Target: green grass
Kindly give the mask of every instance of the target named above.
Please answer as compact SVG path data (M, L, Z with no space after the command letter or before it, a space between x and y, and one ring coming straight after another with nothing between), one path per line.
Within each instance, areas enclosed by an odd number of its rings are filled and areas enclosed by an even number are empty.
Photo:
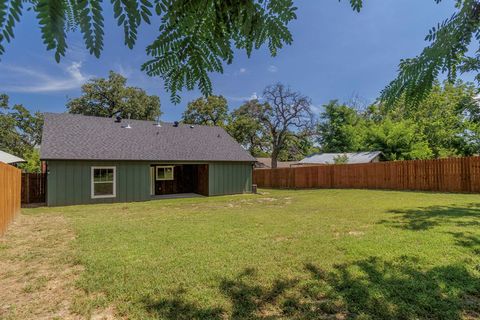
M470 195L354 190L264 191L268 194L168 200L137 203L28 209L26 213L58 212L67 216L76 231L75 245L79 261L86 268L77 284L88 293L92 300L79 302L79 312L89 312L92 308L113 305L118 315L130 318L191 319L269 319L288 318L301 319L348 318L371 319L473 319L480 316L480 195Z

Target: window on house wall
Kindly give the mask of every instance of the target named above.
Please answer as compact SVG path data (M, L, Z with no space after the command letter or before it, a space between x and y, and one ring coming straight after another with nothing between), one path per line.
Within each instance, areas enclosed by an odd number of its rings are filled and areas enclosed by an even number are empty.
M174 180L174 167L172 166L157 166L156 169L156 180Z
M91 167L91 198L110 198L116 196L116 167Z

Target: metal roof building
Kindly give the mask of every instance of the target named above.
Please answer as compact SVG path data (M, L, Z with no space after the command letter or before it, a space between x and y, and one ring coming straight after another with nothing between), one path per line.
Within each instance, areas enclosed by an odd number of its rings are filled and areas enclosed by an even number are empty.
M342 153L326 153L316 154L305 158L298 162L300 165L313 164L334 164L336 159L339 157L345 156L348 158L346 163L350 164L367 163L377 162L381 160L382 152L380 151L370 151L368 152L364 152Z
M0 162L6 163L9 164L13 164L25 162L27 161L23 159L8 153L0 150Z

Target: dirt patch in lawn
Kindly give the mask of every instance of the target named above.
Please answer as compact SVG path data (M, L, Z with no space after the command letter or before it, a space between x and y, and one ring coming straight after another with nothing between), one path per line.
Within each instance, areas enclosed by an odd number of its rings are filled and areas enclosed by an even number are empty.
M83 268L75 262L72 245L75 236L64 217L60 215L43 214L37 215L19 215L9 228L5 236L0 239L0 294L2 298L0 302L0 319L76 319L80 317L71 312L72 299L79 294L75 288L74 283Z

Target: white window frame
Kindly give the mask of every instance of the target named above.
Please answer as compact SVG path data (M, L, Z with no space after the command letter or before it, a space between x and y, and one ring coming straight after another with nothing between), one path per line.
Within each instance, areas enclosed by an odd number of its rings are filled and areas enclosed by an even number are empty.
M155 168L156 167L152 166L150 168L150 195L155 195Z
M155 177L157 181L173 181L174 179L174 166L156 166L155 169ZM172 177L171 179L163 178L159 178L158 171L158 169L166 169L169 168L172 170Z
M116 196L116 167L114 166L92 166L91 169L91 199L108 198L115 198ZM96 170L97 169L113 169L113 194L109 195L95 195L94 192L94 183L95 185L94 176L94 170ZM99 183L105 183L103 182L96 182Z

